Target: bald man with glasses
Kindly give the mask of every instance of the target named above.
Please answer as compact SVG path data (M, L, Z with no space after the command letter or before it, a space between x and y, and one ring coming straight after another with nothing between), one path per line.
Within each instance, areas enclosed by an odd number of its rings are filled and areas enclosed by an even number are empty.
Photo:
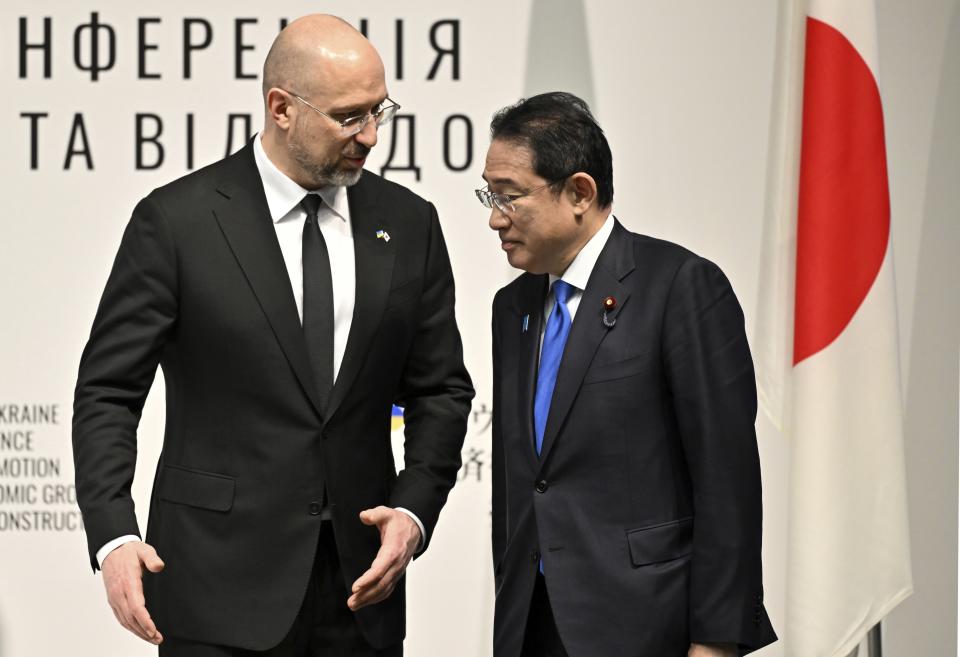
M388 97L381 58L361 33L334 16L312 15L293 22L278 35L263 66L264 130L238 153L154 191L138 204L127 227L80 363L73 428L78 501L83 512L93 570L101 569L109 603L120 624L170 657L401 655L405 631L404 572L412 557L426 549L449 491L455 482L472 394L454 314L454 283L434 205L363 169L366 157L399 106ZM154 483L146 540L141 539L130 491L135 469L137 424L159 364L166 384L166 432ZM391 447L391 411L394 404L405 406L405 466L398 474Z

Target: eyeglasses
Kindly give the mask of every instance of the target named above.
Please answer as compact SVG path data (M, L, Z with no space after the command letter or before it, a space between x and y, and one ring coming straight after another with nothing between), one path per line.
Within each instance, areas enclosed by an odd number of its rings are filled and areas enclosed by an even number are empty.
M316 107L295 93L284 90L305 105L339 125L341 130L341 137L351 137L363 131L370 119L374 119L376 127L388 124L395 116L401 106L388 97L370 112L340 120ZM391 104L383 106L384 101Z
M475 194L483 206L489 209L495 207L504 213L512 213L516 211L514 203L517 199L530 195L547 187L551 186L564 180L569 176L563 177L546 183L533 189L521 194L510 194L496 193L489 190L489 184L482 189L476 189Z

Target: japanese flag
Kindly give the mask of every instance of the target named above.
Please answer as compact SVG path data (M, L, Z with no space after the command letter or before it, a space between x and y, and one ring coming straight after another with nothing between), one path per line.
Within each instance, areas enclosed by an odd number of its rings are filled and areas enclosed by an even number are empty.
M786 655L801 657L845 657L881 619L912 592L904 462L896 304L890 238L890 214L882 105L879 88L874 4L872 0L815 0L787 4L793 19L781 25L781 62L771 161L774 173L770 185L761 279L761 297L756 349L761 404L791 442L787 592Z

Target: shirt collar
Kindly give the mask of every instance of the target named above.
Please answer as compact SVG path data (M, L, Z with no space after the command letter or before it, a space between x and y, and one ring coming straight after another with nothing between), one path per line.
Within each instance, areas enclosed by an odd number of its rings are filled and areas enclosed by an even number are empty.
M258 134L254 140L254 153L256 165L262 181L270 215L273 222L278 223L297 207L305 195L312 191L303 188L287 176L271 161L261 143L262 135ZM332 210L344 221L349 221L349 207L345 187L330 185L315 191Z
M561 276L549 274L549 281L551 288L556 279L561 279L581 291L585 290L587 283L602 250L613 230L614 222L612 215L608 215L599 229L582 248L565 271Z

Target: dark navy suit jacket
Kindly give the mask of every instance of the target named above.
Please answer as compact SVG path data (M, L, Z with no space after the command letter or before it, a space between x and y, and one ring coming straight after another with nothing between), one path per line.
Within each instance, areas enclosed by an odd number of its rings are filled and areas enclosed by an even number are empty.
M616 223L584 290L564 352L550 408L541 455L535 453L532 411L548 276L524 274L496 294L493 307L494 407L493 553L496 582L494 657L519 656L538 562L542 559L549 598L562 641L571 657L682 657L691 642L731 642L747 653L777 639L764 608L761 569L761 483L755 431L756 399L755 379L740 306L726 278L714 264L674 244L631 233ZM609 328L602 320L602 301L611 295L616 301Z

